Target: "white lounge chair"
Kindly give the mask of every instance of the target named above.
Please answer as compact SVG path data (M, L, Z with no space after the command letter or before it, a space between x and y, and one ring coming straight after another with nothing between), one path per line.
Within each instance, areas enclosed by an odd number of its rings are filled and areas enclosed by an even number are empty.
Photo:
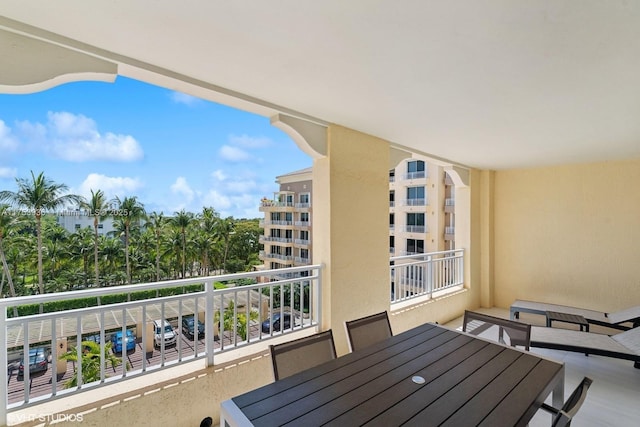
M611 313L603 312L576 307L524 300L517 300L510 306L510 319L518 319L521 312L545 315L547 311L578 315L583 317L588 323L600 325L622 330L626 330L640 326L640 305L623 310ZM633 326L624 324L630 322Z
M531 326L530 347L544 348L598 355L634 361L634 368L640 368L640 326L611 336L607 335L573 330L535 326Z

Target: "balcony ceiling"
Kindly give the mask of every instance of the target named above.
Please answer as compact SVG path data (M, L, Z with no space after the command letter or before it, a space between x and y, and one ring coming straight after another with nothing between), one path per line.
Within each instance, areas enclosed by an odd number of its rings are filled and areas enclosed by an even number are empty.
M139 60L164 75L167 71L240 94L246 99L236 105L268 115L283 110L350 127L459 164L485 169L503 169L640 157L640 2L622 0L536 1L488 0L414 1L350 0L196 1L142 0L75 1L3 0L0 5L0 29L32 35L43 29L77 43L74 49L118 61L120 73L127 74L127 59ZM220 96L218 100L234 105L235 101ZM4 46L3 61L12 54Z

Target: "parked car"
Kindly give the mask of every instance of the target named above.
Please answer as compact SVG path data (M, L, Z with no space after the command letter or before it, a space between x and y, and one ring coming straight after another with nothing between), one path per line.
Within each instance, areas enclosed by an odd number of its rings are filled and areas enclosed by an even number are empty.
M117 331L111 335L112 351L115 353L122 353L123 345L122 340L123 336L122 331ZM136 338L131 330L126 330L126 335L125 339L126 345L126 352L135 351Z
M194 315L184 316L182 319L182 328L183 334L185 334L192 339L194 339L195 332L195 328ZM205 324L198 319L197 322L198 338L204 337L205 332Z
M164 340L165 347L175 345L177 342L177 338L176 333L170 323L165 319L163 320L156 320L153 322L154 326L154 347L160 348Z
M281 319L281 312L273 313L272 318L264 320L261 326L263 333L269 333L271 324L273 325L272 330L275 331L280 331L283 329L289 329L291 326L291 317L290 313L283 313L283 319Z
M37 373L45 373L48 369L49 357L49 353L46 348L42 347L38 347L36 348L31 348L29 351L29 367L30 375L33 375ZM23 377L24 373L24 359L21 359L18 370L18 378Z

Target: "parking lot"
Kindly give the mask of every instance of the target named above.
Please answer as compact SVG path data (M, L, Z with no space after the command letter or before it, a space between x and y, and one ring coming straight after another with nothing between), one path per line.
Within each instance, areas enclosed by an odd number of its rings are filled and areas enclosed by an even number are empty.
M205 351L205 342L204 338L193 340L184 334L177 326L177 322L173 322L172 326L178 335L178 340L175 346L164 348L165 363L175 360L180 356L184 359L195 355L202 356ZM157 348L147 348L148 354L144 354L140 337L138 337L135 348L124 355L116 354L117 357L123 357L129 364L128 374L142 369L144 360L148 369L161 365L161 351ZM52 376L55 361L51 361L46 372L34 374L30 379L29 399L50 394L53 386ZM19 360L13 360L8 367L8 381L7 390L9 404L24 401L25 393L25 385L23 380L18 378L18 370ZM57 376L56 388L60 390L64 389L66 383L73 375L75 368L75 362L67 362L66 372ZM222 344L217 336L214 342L214 349L220 349L223 343L225 347L234 346L229 332L225 332ZM110 366L105 368L105 376L122 376L122 363L114 369ZM260 333L260 325L253 323L250 327L250 338L257 338Z

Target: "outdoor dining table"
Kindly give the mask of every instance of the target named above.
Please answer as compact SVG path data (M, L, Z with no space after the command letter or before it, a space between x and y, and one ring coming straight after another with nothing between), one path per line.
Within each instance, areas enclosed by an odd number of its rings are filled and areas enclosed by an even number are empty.
M320 365L225 401L221 405L221 426L280 426L284 425L317 426L399 426L515 426L526 425L552 391L552 404L560 407L564 398L564 364L518 349L493 342L434 324L427 323L394 336L364 349L350 353Z

